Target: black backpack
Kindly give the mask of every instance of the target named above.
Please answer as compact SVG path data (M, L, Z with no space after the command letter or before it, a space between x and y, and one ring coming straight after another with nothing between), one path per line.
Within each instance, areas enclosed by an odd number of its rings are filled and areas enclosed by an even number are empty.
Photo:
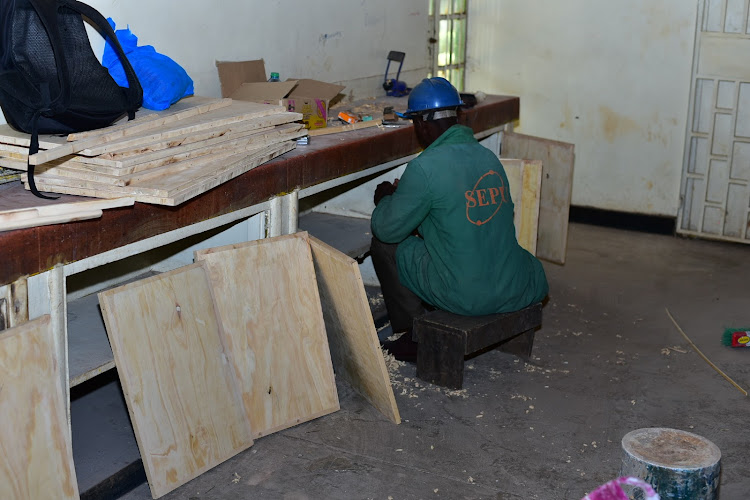
M131 120L142 103L142 88L110 25L100 13L84 3L74 0L0 0L0 104L9 125L31 135L29 156L38 152L38 134L64 134L101 128L109 125L126 113ZM86 17L89 22L115 49L121 61L129 83L128 89L118 86L93 53L85 28L82 16ZM37 196L48 198L38 192L33 179L33 165L28 164L28 182L32 192Z

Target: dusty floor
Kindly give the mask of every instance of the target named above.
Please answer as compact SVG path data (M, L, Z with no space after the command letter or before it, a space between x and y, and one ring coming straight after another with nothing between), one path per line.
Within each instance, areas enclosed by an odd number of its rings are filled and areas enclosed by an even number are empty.
M552 291L544 312L544 327L537 333L533 362L524 363L510 355L493 351L469 361L463 391L449 391L415 380L415 367L408 365L396 368L393 383L403 423L393 426L345 385L339 384L341 411L256 441L251 448L162 498L169 499L231 499L254 498L285 499L579 499L593 488L619 475L622 436L641 427L670 427L694 432L711 440L722 450L721 500L750 499L750 478L748 474L750 400L713 370L689 346L667 316L667 307L681 327L709 358L740 385L750 390L750 349L729 349L719 342L726 326L750 326L750 247L631 232L574 224L570 230L567 265L545 265ZM130 500L151 498L146 484L123 497Z

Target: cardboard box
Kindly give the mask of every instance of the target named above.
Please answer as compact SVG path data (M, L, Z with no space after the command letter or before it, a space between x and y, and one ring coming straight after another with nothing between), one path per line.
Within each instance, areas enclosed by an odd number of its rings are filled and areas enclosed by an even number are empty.
M303 120L307 128L313 129L326 127L330 102L346 87L310 79L289 80L282 82L267 82L264 61L260 60L233 62L216 62L221 85L222 97L229 97L239 100L284 105L288 110L303 114Z

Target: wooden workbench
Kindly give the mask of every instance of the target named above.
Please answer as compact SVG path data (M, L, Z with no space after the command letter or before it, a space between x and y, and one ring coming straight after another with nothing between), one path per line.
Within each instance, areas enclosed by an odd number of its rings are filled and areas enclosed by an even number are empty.
M261 203L279 195L332 180L417 153L419 148L410 125L397 128L373 128L312 138L309 145L303 146L178 206L171 207L137 203L133 206L106 210L100 219L31 228L0 233L0 247L2 251L2 265L0 269L0 284L10 283L22 276L31 275L48 270L57 264L67 264L170 231ZM519 97L489 96L474 108L463 111L462 122L478 133L489 132L519 118Z
M265 211L267 237L297 230L298 200L334 188L348 187L350 182L386 171L407 162L420 150L409 123L397 128L372 128L311 138L309 145L299 146L294 150L175 207L137 203L132 206L104 210L102 218L0 232L0 286L0 303L10 315L7 327L49 313L55 337L55 356L61 367L61 382L70 413L70 389L108 372L115 364L99 312L96 294L68 293L68 278L93 268L96 275L105 265L250 218ZM471 127L479 138L491 136L519 117L519 98L489 95L482 103L462 113L461 122ZM123 478L143 475L137 447L130 432L119 446L123 449L122 459L134 461L121 470L79 472L79 485L82 492L95 491L101 486L127 481ZM335 235L357 230L340 222L326 220ZM16 297L23 297L17 313L12 306ZM85 425L99 425L95 416L88 417ZM370 229L366 219L355 219L356 223ZM107 280L107 272L101 272L101 280ZM367 246L369 237L361 245Z

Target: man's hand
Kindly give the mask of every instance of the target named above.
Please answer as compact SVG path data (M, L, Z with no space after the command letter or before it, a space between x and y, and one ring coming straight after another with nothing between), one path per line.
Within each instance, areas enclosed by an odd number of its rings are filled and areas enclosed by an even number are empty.
M388 181L385 181L377 185L374 195L374 202L376 206L377 206L383 197L393 194L395 192L398 181L397 179L395 185Z

